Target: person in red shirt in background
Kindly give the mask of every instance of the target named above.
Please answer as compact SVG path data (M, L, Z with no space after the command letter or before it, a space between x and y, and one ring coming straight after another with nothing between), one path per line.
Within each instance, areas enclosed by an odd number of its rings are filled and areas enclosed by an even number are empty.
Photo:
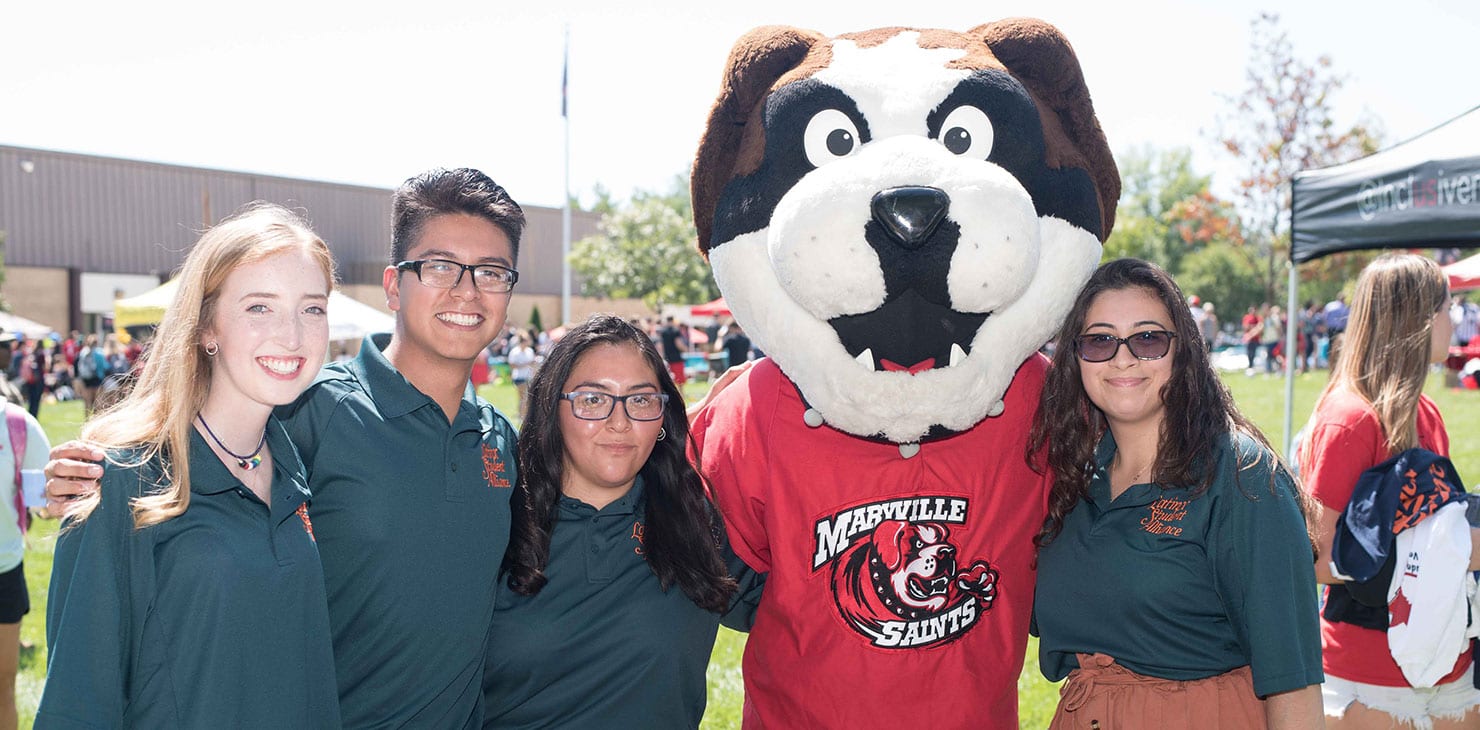
M1320 555L1316 564L1317 580L1328 585L1327 599L1342 581L1331 574L1332 538L1342 510L1348 505L1361 472L1415 446L1448 457L1450 441L1438 408L1422 391L1430 364L1444 359L1452 330L1447 308L1449 299L1445 277L1435 262L1413 254L1388 254L1373 261L1359 276L1340 353L1334 362L1331 380L1320 396L1308 428L1310 436L1299 457L1307 489L1320 504L1319 529ZM1323 669L1327 678L1322 690L1328 728L1384 728L1406 726L1441 729L1480 727L1480 690L1475 689L1470 651L1457 656L1453 670L1431 688L1412 688L1390 653L1386 632L1328 620L1322 616ZM1471 571L1480 568L1477 531L1471 529Z
M77 358L81 348L82 336L80 332L73 330L68 338L67 338L60 343L60 350L70 372L75 373L75 367Z
M471 372L470 379L475 388L488 383L490 379L489 350L487 348L474 360Z
M1241 339L1245 347L1248 364L1247 374L1253 375L1254 371L1256 353L1258 349L1263 328L1263 321L1257 312L1256 307L1250 306L1241 321L1242 329L1242 335Z

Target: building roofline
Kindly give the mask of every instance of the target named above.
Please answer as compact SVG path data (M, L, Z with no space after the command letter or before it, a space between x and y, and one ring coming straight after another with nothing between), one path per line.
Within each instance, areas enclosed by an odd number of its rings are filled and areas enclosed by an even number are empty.
M323 187L375 192L389 194L395 190L390 188L331 181L309 178L300 178L249 171L186 165L61 150L0 144L0 152L8 152L21 155L34 154L72 158L85 161L210 174L221 174L278 181L295 184L306 184Z

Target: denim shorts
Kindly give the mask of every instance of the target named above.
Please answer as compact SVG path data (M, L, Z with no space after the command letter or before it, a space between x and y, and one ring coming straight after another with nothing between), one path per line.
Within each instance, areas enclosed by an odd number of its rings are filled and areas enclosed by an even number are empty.
M1329 717L1341 717L1352 702L1360 702L1367 707L1386 713L1415 730L1432 730L1432 719L1459 719L1469 710L1480 705L1480 691L1473 687L1473 664L1461 677L1452 682L1428 688L1392 687L1354 682L1327 674L1322 689L1324 712Z

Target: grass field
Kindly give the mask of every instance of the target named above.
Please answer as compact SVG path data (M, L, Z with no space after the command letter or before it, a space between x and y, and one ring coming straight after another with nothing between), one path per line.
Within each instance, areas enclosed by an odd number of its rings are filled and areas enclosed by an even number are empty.
M22 640L31 648L22 648L17 693L22 728L30 728L43 685L45 673L45 638L44 621L55 529L55 522L39 521L30 531L25 561L33 611L22 621ZM1442 389L1437 376L1431 378L1427 391L1443 413L1451 439L1451 458L1462 477L1480 481L1480 412L1480 392ZM702 727L715 730L739 727L742 693L740 662L745 636L721 628L709 669L709 707ZM1278 445L1282 440L1284 380L1260 375L1249 377L1238 371L1225 377L1239 407ZM1057 701L1057 686L1046 682L1037 670L1036 642L1030 640L1023 672L1018 680L1021 728L1041 728L1047 725ZM54 444L77 436L82 419L80 402L44 405L40 421ZM1295 429L1299 429L1309 415L1326 377L1322 371L1297 377L1295 393ZM486 386L481 393L507 415L516 413L516 397L511 385ZM701 396L705 386L691 384L686 393L691 397Z

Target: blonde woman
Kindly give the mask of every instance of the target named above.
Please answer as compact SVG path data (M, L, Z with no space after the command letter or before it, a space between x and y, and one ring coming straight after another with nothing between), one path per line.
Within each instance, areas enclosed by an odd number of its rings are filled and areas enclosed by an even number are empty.
M48 610L49 671L35 727L338 727L340 722L324 582L309 516L303 465L271 409L295 399L313 380L325 356L328 333L326 307L334 273L328 248L299 218L282 207L255 203L207 232L184 261L175 295L128 397L87 424L82 436L108 450L100 489L76 503L57 543Z
M1431 363L1443 359L1452 331L1447 312L1448 292L1445 277L1435 262L1415 254L1387 254L1373 261L1359 276L1341 349L1329 383L1318 400L1300 459L1305 485L1320 504L1320 556L1316 564L1318 582L1329 584L1326 604L1341 604L1345 587L1330 573L1331 540L1341 511L1348 505L1361 472L1407 449L1417 446L1448 457L1449 439L1437 406L1421 392ZM1330 728L1480 728L1480 696L1472 682L1473 669L1468 651L1457 657L1452 670L1433 688L1411 688L1390 653L1385 631L1322 617L1325 713ZM1473 531L1471 570L1479 566ZM1384 609L1378 624L1386 627L1388 615Z

